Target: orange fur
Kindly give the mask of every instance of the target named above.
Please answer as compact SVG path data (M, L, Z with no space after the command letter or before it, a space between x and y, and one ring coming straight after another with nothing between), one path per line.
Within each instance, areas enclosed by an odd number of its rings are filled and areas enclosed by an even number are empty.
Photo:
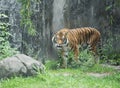
M55 34L52 39L53 43L57 45L54 45L58 48L60 48L61 53L62 51L63 63L63 67L66 67L67 66L67 62L64 61L66 60L65 53L66 53L70 51L71 49L74 53L74 58L77 63L79 60L78 56L80 51L79 50L79 45L87 44L90 45L91 49L91 51L93 51L96 55L97 53L96 49L97 45L97 44L100 40L100 33L97 29L89 27L82 27L84 28L69 29L66 28L62 29Z

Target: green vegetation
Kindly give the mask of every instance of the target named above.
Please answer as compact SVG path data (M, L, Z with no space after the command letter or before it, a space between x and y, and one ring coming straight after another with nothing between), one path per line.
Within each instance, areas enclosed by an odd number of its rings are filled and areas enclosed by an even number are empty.
M35 35L36 32L34 27L33 24L32 20L31 19L32 12L31 9L31 0L19 0L20 3L21 1L22 8L21 6L21 11L20 12L22 17L21 21L21 25L25 28L23 29L27 29L29 34L34 35Z
M68 53L68 61L67 61L69 69L70 68L75 68L84 67L82 68L86 67L84 68L89 67L90 67L94 65L97 60L95 59L100 57L98 57L93 55L93 54L90 50L89 52L89 48L88 46L85 50L84 48L86 47L82 48L84 47L80 48L80 52L81 51L79 55L79 59L80 63L79 64L75 62L74 57L74 53L72 51ZM62 62L62 57L60 56L59 55L60 59L56 62L56 66L53 66L59 68L59 66L62 64L63 60Z
M115 52L115 50L113 46L114 41L117 41L120 37L119 35L115 35L117 36L113 36L115 37L113 38L110 37L111 38L107 39L105 45L104 43L102 49L103 59L101 61L104 63L106 63L114 65L120 65L120 56L119 52ZM110 35L111 35L110 33L109 37Z
M5 80L1 80L0 84L0 88L119 88L120 78L120 72L115 71L113 68L103 67L105 66L100 65L96 65L88 69L84 69L84 70L80 68L74 69L76 68L68 69L62 69L52 70L51 68L47 68L45 74L40 74L36 76L32 77L23 78L21 77L17 77ZM90 73L97 74L95 73L99 73L99 75L104 74L108 74L105 76L100 76L96 77L96 76L90 74ZM51 62L50 62L49 60L46 64L46 67L53 67L51 66L50 65ZM54 63L56 63L55 61ZM52 63L51 65L53 65Z
M120 7L120 0L116 0L115 5L116 7Z
M27 29L28 34L32 35L36 35L36 31L35 26L33 23L32 16L33 15L32 4L36 2L37 3L41 2L39 1L41 0L18 0L21 4L21 9L20 13L22 18L21 20L21 24L23 27L23 29Z
M6 58L6 57L14 55L16 53L17 53L15 49L13 48L11 48L9 41L9 37L12 36L9 32L10 23L9 25L8 20L8 16L4 14L0 14L0 59Z
M117 15L120 15L116 12L120 9L120 0L116 0L114 1L110 4L111 3L107 4L106 5L105 10L107 14L106 15L108 21L108 25L110 25L105 29L107 30L103 30L103 32L106 31L106 33L102 35L105 35L103 40L104 40L103 46L102 51L103 49L104 58L103 62L104 62L115 65L120 65L120 55L119 48L117 48L115 43L117 42L118 44L119 42L120 37L119 32L119 25L118 27L116 26L120 24L119 23L118 20L119 22L118 18L119 16ZM116 31L117 28L118 28L118 31L117 29ZM108 39L105 39L106 38Z

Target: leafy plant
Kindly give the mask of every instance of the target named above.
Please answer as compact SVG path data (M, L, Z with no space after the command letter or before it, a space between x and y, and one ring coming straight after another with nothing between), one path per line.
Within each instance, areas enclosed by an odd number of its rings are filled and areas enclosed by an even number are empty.
M47 60L45 63L46 69L48 70L53 69L54 70L58 68L59 68L59 64L60 62L59 61L51 60Z
M120 0L116 0L115 5L116 7L120 7Z
M80 53L79 57L81 62L83 66L93 66L95 63L95 58L92 53L93 52L88 51L88 49L86 49Z
M107 39L105 44L103 46L102 50L103 54L103 58L102 62L116 65L120 64L120 54L118 54L112 51L114 51L113 42L114 42L114 38L110 38L108 39ZM117 35L117 37L118 37L118 36Z
M18 0L21 4L21 9L20 13L22 18L21 21L21 25L25 28L23 29L27 29L28 34L32 35L36 35L35 25L33 23L32 18L33 12L32 8L32 4L35 4L32 2L36 2L37 3L41 1L39 0Z
M2 59L15 54L16 52L14 48L11 48L9 41L10 40L8 40L11 35L9 32L9 28L10 24L6 22L4 22L4 19L8 19L8 16L4 14L0 14L0 59Z
M88 50L90 49L88 47L85 49L81 48L80 52L81 51L79 54L79 61L77 64L76 61L74 59L74 53L75 52L71 51L68 53L68 57L66 58L68 58L67 63L68 67L72 68L70 67L74 68L81 67L90 67L94 65L95 63L95 58L92 52ZM58 68L60 66L63 61L61 60L63 60L62 57L60 57L58 63Z
M76 67L74 68L79 67L90 67L94 65L95 63L95 59L91 51L88 50L88 48L86 49L82 49L80 53L79 54L79 61L81 61L77 64L74 60L74 56L73 53L70 53L69 57L70 55L70 58L68 57L70 61L72 57L72 63L70 65L69 63L67 64L72 66L70 67Z

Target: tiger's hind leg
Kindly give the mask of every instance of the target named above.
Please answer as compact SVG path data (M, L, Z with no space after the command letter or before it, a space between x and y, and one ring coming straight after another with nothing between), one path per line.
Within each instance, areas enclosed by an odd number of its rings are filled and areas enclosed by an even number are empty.
M80 46L76 45L73 50L74 54L74 61L77 63L75 64L80 64L79 55L79 47Z
M90 49L90 52L91 50L94 57L95 60L94 60L96 64L99 64L99 56L97 52L97 48L96 45L92 45Z

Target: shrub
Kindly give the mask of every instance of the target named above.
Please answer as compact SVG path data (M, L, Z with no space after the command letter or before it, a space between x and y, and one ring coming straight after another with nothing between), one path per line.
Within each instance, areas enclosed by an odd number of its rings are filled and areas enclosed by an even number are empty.
M103 57L101 61L102 61L102 62L114 65L119 65L120 63L120 54L115 52L114 49L113 45L114 41L114 40L115 39L111 38L107 40L105 44L104 43L102 49ZM117 35L117 37L118 37L118 36Z
M88 48L86 49L83 50L83 48L79 54L79 61L81 61L77 64L74 60L74 56L73 53L70 53L68 59L68 66L71 67L75 68L78 67L90 67L94 65L95 63L95 59L92 53L92 52L89 51Z
M9 20L7 20L8 18L8 16L4 14L0 14L0 59L6 58L6 57L14 55L16 52L17 51L13 48L11 48L9 41L10 40L8 40L11 35L9 32L9 30L10 24L7 22L5 22Z
M88 46L86 49L82 49L82 47L80 51L81 51L79 54L79 61L81 62L76 63L74 59L74 55L73 51L69 52L68 56L67 65L69 68L73 68L84 67L90 67L94 65L95 63L95 58L91 51L90 52ZM62 63L62 59L60 56L58 63L58 68Z

